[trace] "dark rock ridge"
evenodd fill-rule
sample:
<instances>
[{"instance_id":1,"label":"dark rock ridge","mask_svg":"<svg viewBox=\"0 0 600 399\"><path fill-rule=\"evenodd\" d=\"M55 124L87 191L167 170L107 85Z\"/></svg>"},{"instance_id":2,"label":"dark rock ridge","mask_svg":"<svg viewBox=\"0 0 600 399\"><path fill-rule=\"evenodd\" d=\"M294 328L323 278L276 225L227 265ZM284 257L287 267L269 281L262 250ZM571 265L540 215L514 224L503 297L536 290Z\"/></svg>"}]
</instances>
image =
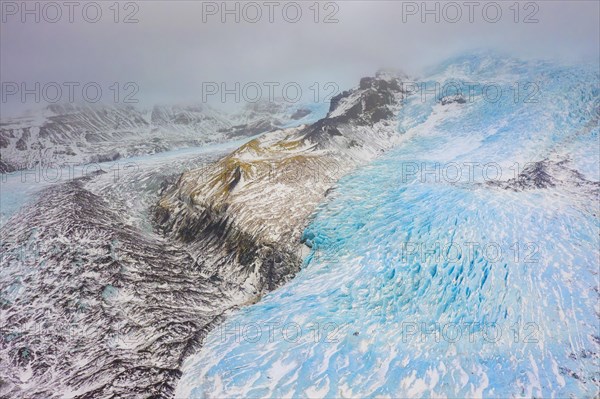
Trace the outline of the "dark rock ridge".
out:
<instances>
[{"instance_id":1,"label":"dark rock ridge","mask_svg":"<svg viewBox=\"0 0 600 399\"><path fill-rule=\"evenodd\" d=\"M327 117L318 121L306 129L304 140L309 140L318 144L319 148L326 148L332 144L328 136L343 136L339 129L341 125L370 126L382 121L390 119L394 116L394 107L398 105L399 97L410 93L403 90L401 78L405 76L391 77L385 77L379 76L362 78L358 89L345 91L333 97L331 101Z\"/></svg>"}]
</instances>

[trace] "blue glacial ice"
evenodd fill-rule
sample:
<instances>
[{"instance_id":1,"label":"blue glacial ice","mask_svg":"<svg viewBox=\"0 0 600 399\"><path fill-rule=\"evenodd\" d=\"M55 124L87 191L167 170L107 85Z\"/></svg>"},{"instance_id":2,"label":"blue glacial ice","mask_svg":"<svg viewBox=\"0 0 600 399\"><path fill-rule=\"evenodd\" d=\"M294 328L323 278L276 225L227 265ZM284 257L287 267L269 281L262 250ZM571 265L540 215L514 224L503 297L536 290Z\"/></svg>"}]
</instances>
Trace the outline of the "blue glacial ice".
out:
<instances>
[{"instance_id":1,"label":"blue glacial ice","mask_svg":"<svg viewBox=\"0 0 600 399\"><path fill-rule=\"evenodd\" d=\"M487 101L478 93L465 104L440 105L436 99L411 95L400 114L398 130L405 140L394 150L343 179L315 215L303 236L312 249L301 272L288 284L264 297L259 303L231 313L223 325L210 332L202 349L186 361L176 397L568 397L596 397L600 388L599 223L597 206L586 193L555 187L517 191L486 184L489 179L509 180L523 164L549 158L565 159L587 179L598 182L599 153L598 138L599 79L597 66L561 66L546 62L527 62L485 54L473 54L454 58L430 72L424 83L477 82L484 84L493 82L504 90L497 102ZM516 84L536 83L526 94L537 93L530 103L513 93ZM461 176L449 165L461 165Z\"/></svg>"}]
</instances>

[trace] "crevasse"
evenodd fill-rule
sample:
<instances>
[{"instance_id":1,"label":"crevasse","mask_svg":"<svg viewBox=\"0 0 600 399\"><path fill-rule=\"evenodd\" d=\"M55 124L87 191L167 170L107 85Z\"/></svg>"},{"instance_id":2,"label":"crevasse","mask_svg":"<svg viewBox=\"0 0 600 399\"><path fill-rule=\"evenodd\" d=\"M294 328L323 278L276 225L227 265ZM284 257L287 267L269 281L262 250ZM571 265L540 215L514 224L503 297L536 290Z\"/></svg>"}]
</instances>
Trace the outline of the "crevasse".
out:
<instances>
[{"instance_id":1,"label":"crevasse","mask_svg":"<svg viewBox=\"0 0 600 399\"><path fill-rule=\"evenodd\" d=\"M303 238L313 248L297 278L257 303L231 314L223 325L210 333L202 350L186 361L176 397L595 397L600 387L599 361L600 345L598 292L599 224L596 193L566 189L570 182L556 179L554 187L514 190L489 183L514 178L526 163L548 159L567 160L568 167L581 173L587 180L598 182L598 137L599 73L591 66L561 66L545 62L527 62L485 54L472 54L451 59L431 72L424 83L474 82L497 85L504 93L494 102L475 92L471 102L441 105L438 99L416 93L408 98L399 116L398 132L405 138L400 146L371 164L344 178L316 213ZM536 86L516 96L513 88L534 82Z\"/></svg>"}]
</instances>

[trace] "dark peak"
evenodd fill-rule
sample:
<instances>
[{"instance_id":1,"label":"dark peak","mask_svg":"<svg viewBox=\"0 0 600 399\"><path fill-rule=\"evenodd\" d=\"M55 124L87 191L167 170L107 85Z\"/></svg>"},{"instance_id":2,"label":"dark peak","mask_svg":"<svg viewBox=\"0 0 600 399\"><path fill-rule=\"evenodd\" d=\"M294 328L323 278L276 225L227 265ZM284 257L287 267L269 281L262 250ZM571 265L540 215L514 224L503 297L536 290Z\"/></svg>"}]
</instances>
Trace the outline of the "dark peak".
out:
<instances>
[{"instance_id":1,"label":"dark peak","mask_svg":"<svg viewBox=\"0 0 600 399\"><path fill-rule=\"evenodd\" d=\"M364 90L370 89L379 91L382 90L391 90L397 92L401 90L401 81L397 79L382 79L375 77L364 77L360 79L359 89Z\"/></svg>"},{"instance_id":2,"label":"dark peak","mask_svg":"<svg viewBox=\"0 0 600 399\"><path fill-rule=\"evenodd\" d=\"M299 108L289 117L293 120L298 120L303 118L308 115L312 113L313 112L309 109L305 108Z\"/></svg>"},{"instance_id":3,"label":"dark peak","mask_svg":"<svg viewBox=\"0 0 600 399\"><path fill-rule=\"evenodd\" d=\"M442 105L448 105L454 103L461 104L465 104L466 102L465 98L460 94L453 94L455 95L450 95L443 97L439 100Z\"/></svg>"},{"instance_id":4,"label":"dark peak","mask_svg":"<svg viewBox=\"0 0 600 399\"><path fill-rule=\"evenodd\" d=\"M539 161L527 164L517 177L501 182L489 182L487 184L517 191L553 188L558 186L571 187L588 187L593 190L598 190L599 183L587 180L584 175L577 170L569 167L569 159L551 160L547 158Z\"/></svg>"},{"instance_id":5,"label":"dark peak","mask_svg":"<svg viewBox=\"0 0 600 399\"><path fill-rule=\"evenodd\" d=\"M343 129L339 128L344 125L371 126L380 121L392 118L394 115L393 106L397 105L403 92L401 82L397 77L381 74L374 77L365 77L360 80L358 87L350 90L343 91L331 99L329 111L326 117L307 127L306 139L323 146L334 136L343 136Z\"/></svg>"},{"instance_id":6,"label":"dark peak","mask_svg":"<svg viewBox=\"0 0 600 399\"><path fill-rule=\"evenodd\" d=\"M365 77L361 79L359 87L361 89L390 90L397 91L402 91L402 82L408 80L408 76L402 72L390 69L381 69L375 73L375 77Z\"/></svg>"},{"instance_id":7,"label":"dark peak","mask_svg":"<svg viewBox=\"0 0 600 399\"><path fill-rule=\"evenodd\" d=\"M353 121L362 125L369 125L391 116L388 106L394 105L397 101L396 95L402 92L402 83L399 78L389 75L383 75L378 73L375 77L365 77L361 78L358 88L345 91L333 97L330 103L328 118L332 118L342 122L349 122Z\"/></svg>"}]
</instances>

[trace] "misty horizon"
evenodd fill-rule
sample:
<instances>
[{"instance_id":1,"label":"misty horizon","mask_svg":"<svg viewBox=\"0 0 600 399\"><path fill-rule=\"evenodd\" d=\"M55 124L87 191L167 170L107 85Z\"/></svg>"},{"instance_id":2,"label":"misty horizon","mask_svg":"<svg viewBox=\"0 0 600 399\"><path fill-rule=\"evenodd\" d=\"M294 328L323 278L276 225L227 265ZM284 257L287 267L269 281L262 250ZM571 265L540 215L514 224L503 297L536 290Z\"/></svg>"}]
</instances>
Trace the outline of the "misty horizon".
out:
<instances>
[{"instance_id":1,"label":"misty horizon","mask_svg":"<svg viewBox=\"0 0 600 399\"><path fill-rule=\"evenodd\" d=\"M314 22L315 12L310 3L301 3L302 19L291 24L284 19L289 17L274 8L270 15L260 1L262 16L257 22L251 22L252 12L238 5L238 13L227 14L219 2L172 2L154 1L138 3L135 8L124 2L118 12L101 2L101 19L91 24L92 10L80 8L64 9L56 23L54 10L41 7L29 13L16 2L3 2L0 42L2 81L21 85L30 90L52 83L74 82L79 84L72 102L65 87L57 103L86 103L79 88L90 83L97 83L103 92L99 103L115 103L115 83L119 86L119 103L123 103L123 97L136 91L133 97L143 108L158 104L202 104L202 86L211 81L233 88L235 84L296 83L302 88L302 102L314 101L315 93L309 88L316 83L322 86L332 81L340 91L354 87L361 77L374 75L377 70L388 68L399 70L417 79L439 63L457 56L482 50L522 59L546 59L568 64L597 61L600 56L600 38L596 17L600 11L598 2L571 0L565 10L560 1L539 3L537 10L524 8L516 12L503 2L498 22L490 22L494 16L491 7L483 14L483 5L472 9L461 6L462 17L455 22L454 11L439 6L438 14L420 10L420 2L324 2L318 13L319 23ZM42 96L38 104L32 94L24 101L17 95L3 93L2 116L15 116L47 104ZM216 101L211 97L212 106L231 108L244 101ZM132 83L137 87L124 89L126 83ZM418 5L416 11L406 5ZM16 10L6 3L19 5Z\"/></svg>"}]
</instances>

